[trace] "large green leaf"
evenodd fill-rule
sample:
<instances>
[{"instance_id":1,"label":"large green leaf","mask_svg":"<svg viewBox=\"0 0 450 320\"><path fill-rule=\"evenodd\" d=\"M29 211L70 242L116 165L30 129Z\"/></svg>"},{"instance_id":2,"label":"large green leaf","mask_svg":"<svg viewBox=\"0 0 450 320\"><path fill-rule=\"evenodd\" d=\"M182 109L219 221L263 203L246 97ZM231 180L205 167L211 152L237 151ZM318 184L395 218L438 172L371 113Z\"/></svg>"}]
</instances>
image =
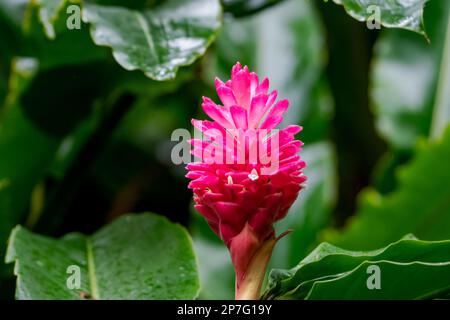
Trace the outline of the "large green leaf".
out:
<instances>
[{"instance_id":1,"label":"large green leaf","mask_svg":"<svg viewBox=\"0 0 450 320\"><path fill-rule=\"evenodd\" d=\"M423 23L423 9L428 0L410 0L406 1L390 0L373 0L369 1L365 0L333 0L336 4L342 4L348 14L359 21L366 21L373 17L376 11L375 7L379 12L380 23L384 26L390 28L399 28L413 31L421 34L425 34Z\"/></svg>"},{"instance_id":2,"label":"large green leaf","mask_svg":"<svg viewBox=\"0 0 450 320\"><path fill-rule=\"evenodd\" d=\"M70 234L60 239L53 239L34 234L21 227L15 228L10 238L6 261L16 263L17 286L16 299L81 299L88 296L94 299L192 299L197 296L199 285L196 262L189 235L181 226L170 223L166 218L150 214L124 216L99 231L92 236L86 236L79 234ZM70 276L67 271L70 266L79 267L81 284L80 288L69 289L67 283Z\"/></svg>"},{"instance_id":3,"label":"large green leaf","mask_svg":"<svg viewBox=\"0 0 450 320\"><path fill-rule=\"evenodd\" d=\"M391 244L382 249L364 252L360 251L348 251L326 243L321 244L294 268L290 270L273 270L270 275L269 284L263 298L289 298L300 299L309 298L313 299L328 298L355 299L368 299L372 298L395 299L419 298L450 287L450 241L442 241L430 242L417 240L412 236L406 236L401 240ZM367 286L368 275L367 268L371 264L378 265L381 269L381 290L369 290Z\"/></svg>"},{"instance_id":4,"label":"large green leaf","mask_svg":"<svg viewBox=\"0 0 450 320\"><path fill-rule=\"evenodd\" d=\"M123 7L99 5L86 2L83 8L83 20L91 24L91 34L94 42L98 45L111 47L115 58L120 65L128 70L142 70L148 77L158 80L164 80L174 78L178 68L193 63L199 56L203 55L207 48L213 40L217 31L221 24L221 7L218 0L170 0L153 9L134 10Z\"/></svg>"},{"instance_id":5,"label":"large green leaf","mask_svg":"<svg viewBox=\"0 0 450 320\"><path fill-rule=\"evenodd\" d=\"M328 300L333 299L337 300L348 299L377 299L392 300L441 298L446 293L450 292L450 261L435 263L412 262L406 263L401 263L385 261L378 261L370 263L366 261L350 272L335 279L316 281L306 299L323 299ZM373 289L369 290L367 285L368 275L368 271L371 266L375 266L379 268L381 277L380 285L380 289Z\"/></svg>"},{"instance_id":6,"label":"large green leaf","mask_svg":"<svg viewBox=\"0 0 450 320\"><path fill-rule=\"evenodd\" d=\"M450 128L440 141L423 143L413 160L400 171L398 188L393 192L384 196L371 189L364 191L360 199L359 209L342 232L334 231L325 235L326 240L339 246L349 249L364 250L371 249L388 244L406 233L413 233L424 240L438 240L450 238L450 171L448 167L450 156Z\"/></svg>"},{"instance_id":7,"label":"large green leaf","mask_svg":"<svg viewBox=\"0 0 450 320\"><path fill-rule=\"evenodd\" d=\"M372 73L372 95L378 130L383 137L395 148L410 150L415 144L419 136L428 136L432 126L432 115L438 111L435 107L439 102L439 95L450 91L450 82L448 78L450 73L448 69L450 53L444 53L444 45L450 46L450 1L433 0L426 5L424 18L430 43L418 36L401 30L384 30L375 48L375 58ZM433 121L449 121L448 117L441 119L439 114L434 114L439 118ZM448 112L450 104L442 101L443 106ZM439 135L442 131L442 125L440 129Z\"/></svg>"}]
</instances>

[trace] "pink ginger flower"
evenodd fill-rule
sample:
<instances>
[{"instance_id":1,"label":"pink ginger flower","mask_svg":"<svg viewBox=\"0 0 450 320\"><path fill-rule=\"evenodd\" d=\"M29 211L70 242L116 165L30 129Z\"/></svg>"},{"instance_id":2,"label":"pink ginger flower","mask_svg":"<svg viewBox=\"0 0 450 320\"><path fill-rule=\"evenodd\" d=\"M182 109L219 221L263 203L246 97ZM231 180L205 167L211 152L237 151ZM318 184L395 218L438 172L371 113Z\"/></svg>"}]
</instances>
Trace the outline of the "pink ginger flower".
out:
<instances>
[{"instance_id":1,"label":"pink ginger flower","mask_svg":"<svg viewBox=\"0 0 450 320\"><path fill-rule=\"evenodd\" d=\"M188 187L194 191L195 208L203 215L214 232L222 239L229 249L236 276L236 299L257 299L268 262L277 239L275 235L273 224L284 217L297 197L306 178L300 171L306 166L298 154L303 144L293 136L302 130L300 126L292 125L280 130L275 129L282 121L289 104L287 100L276 101L277 91L269 92L269 82L267 78L260 82L257 74L248 70L247 66L242 67L239 62L232 67L231 80L224 82L216 78L215 84L218 95L224 106L218 105L208 98L203 97L203 110L213 121L192 120L193 125L203 133L204 138L190 140L193 147L192 153L202 160L187 165L188 172L187 177L192 180ZM253 156L258 152L258 157Z\"/></svg>"}]
</instances>

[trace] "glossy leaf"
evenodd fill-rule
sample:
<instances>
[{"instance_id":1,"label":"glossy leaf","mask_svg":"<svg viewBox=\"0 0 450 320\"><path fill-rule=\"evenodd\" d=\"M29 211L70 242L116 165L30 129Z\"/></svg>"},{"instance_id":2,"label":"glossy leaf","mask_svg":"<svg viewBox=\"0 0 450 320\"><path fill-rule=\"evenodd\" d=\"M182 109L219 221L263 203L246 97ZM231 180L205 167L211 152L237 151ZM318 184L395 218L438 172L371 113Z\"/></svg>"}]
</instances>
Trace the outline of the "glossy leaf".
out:
<instances>
[{"instance_id":1,"label":"glossy leaf","mask_svg":"<svg viewBox=\"0 0 450 320\"><path fill-rule=\"evenodd\" d=\"M362 0L333 0L335 3L343 5L347 13L358 21L366 21L374 18L377 13L379 13L380 22L384 26L390 28L399 28L413 31L425 35L425 32L423 24L423 9L428 0L410 0L406 1L386 0L374 0L370 1Z\"/></svg>"},{"instance_id":2,"label":"glossy leaf","mask_svg":"<svg viewBox=\"0 0 450 320\"><path fill-rule=\"evenodd\" d=\"M398 241L391 244L384 248L372 251L348 251L326 243L321 244L294 268L290 270L273 270L270 275L269 284L263 298L282 298L297 299L312 298L316 299L325 298L338 298L337 294L340 290L341 299L379 298L386 299L402 299L422 297L450 286L442 279L449 276L450 268L450 241L438 241L434 242L420 241L409 235ZM369 290L367 286L368 273L367 268L370 264L379 265L382 271L381 277L382 281L381 290ZM433 276L433 272L439 273L440 279ZM418 280L417 272L423 272ZM348 286L346 290L342 283ZM326 290L321 290L326 286Z\"/></svg>"},{"instance_id":3,"label":"glossy leaf","mask_svg":"<svg viewBox=\"0 0 450 320\"><path fill-rule=\"evenodd\" d=\"M376 248L388 244L406 233L412 233L425 240L440 240L450 238L450 172L448 168L448 161L450 157L450 130L447 130L443 138L436 142L423 143L413 160L400 170L398 187L395 191L384 196L371 189L364 191L360 198L359 209L343 231L330 231L324 236L325 240L347 249L364 250Z\"/></svg>"},{"instance_id":4,"label":"glossy leaf","mask_svg":"<svg viewBox=\"0 0 450 320\"><path fill-rule=\"evenodd\" d=\"M315 282L311 290L306 299L319 299L332 300L353 299L364 300L373 299L377 300L381 299L390 300L409 300L439 298L443 297L442 295L450 291L450 261L443 263L428 263L418 262L402 263L383 261L371 262L365 262L347 274L330 280L323 280ZM380 289L375 288L369 289L367 283L371 270L379 270L380 274Z\"/></svg>"},{"instance_id":5,"label":"glossy leaf","mask_svg":"<svg viewBox=\"0 0 450 320\"><path fill-rule=\"evenodd\" d=\"M163 80L174 78L178 68L192 63L205 52L207 48L213 40L217 31L221 24L221 7L218 0L171 0L153 9L139 10L128 9L123 7L99 5L85 2L83 9L83 20L91 25L91 34L94 41L97 45L111 47L114 57L121 66L128 70L142 70L148 77L158 80Z\"/></svg>"},{"instance_id":6,"label":"glossy leaf","mask_svg":"<svg viewBox=\"0 0 450 320\"><path fill-rule=\"evenodd\" d=\"M374 66L372 70L372 96L378 131L394 148L410 151L420 136L428 136L432 126L432 118L437 101L438 89L443 92L450 91L450 82L444 79L445 65L449 65L449 54L444 54L444 44L450 45L450 37L447 30L450 23L450 1L430 1L425 8L425 22L430 41L429 43L419 36L400 30L384 30L375 48Z\"/></svg>"},{"instance_id":7,"label":"glossy leaf","mask_svg":"<svg viewBox=\"0 0 450 320\"><path fill-rule=\"evenodd\" d=\"M199 287L195 256L192 249L192 244L188 234L181 226L170 223L165 217L149 214L124 216L99 231L92 236L86 236L79 234L70 234L60 239L53 239L34 234L21 227L16 227L11 235L6 261L16 263L17 286L16 299L81 299L85 298L98 299L192 299L196 297ZM74 270L79 270L80 277L80 287L70 289L71 278L77 275Z\"/></svg>"}]
</instances>

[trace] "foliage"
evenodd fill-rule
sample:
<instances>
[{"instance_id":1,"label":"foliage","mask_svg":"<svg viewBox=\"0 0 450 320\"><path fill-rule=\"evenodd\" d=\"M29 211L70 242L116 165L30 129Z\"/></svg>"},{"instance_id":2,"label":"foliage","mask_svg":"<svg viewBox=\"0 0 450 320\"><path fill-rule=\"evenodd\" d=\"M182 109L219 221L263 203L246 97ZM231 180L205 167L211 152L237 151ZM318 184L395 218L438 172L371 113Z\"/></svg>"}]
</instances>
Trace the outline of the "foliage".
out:
<instances>
[{"instance_id":1,"label":"foliage","mask_svg":"<svg viewBox=\"0 0 450 320\"><path fill-rule=\"evenodd\" d=\"M450 259L449 252L450 241L443 241L429 242L417 240L412 236L408 236L379 250L362 252L356 251L347 251L323 242L294 268L290 270L273 270L270 275L268 288L263 297L267 298L300 299L405 299L438 298L445 297L450 289ZM368 276L371 265L381 269L382 275L378 289L370 288Z\"/></svg>"},{"instance_id":2,"label":"foliage","mask_svg":"<svg viewBox=\"0 0 450 320\"><path fill-rule=\"evenodd\" d=\"M193 209L183 166L175 166L170 159L172 130L190 127L190 119L197 116L200 96L212 96L213 77L228 78L228 69L238 60L272 80L270 86L292 102L284 123L303 125L304 131L298 136L305 144L301 155L307 163L308 184L286 218L276 226L278 234L293 228L292 233L279 241L270 262L272 269L263 298L313 299L358 298L407 299L444 297L450 284L439 279L449 279L450 177L447 168L450 157L450 120L450 36L450 5L448 1L335 0L330 2L299 0L141 0L129 2L114 0L0 0L0 254L8 264L0 264L0 298L11 298L15 294L6 284L16 277L16 299L156 299L233 298L234 278L227 250ZM367 267L377 264L383 272L382 291L366 289ZM75 291L67 288L67 268L76 264L81 270L81 287ZM374 5L378 6L382 31L368 30L363 22L374 23ZM364 166L373 179L367 182L356 167ZM361 190L356 211L352 218L354 197ZM161 216L188 227L193 243L184 229ZM350 141L345 141L356 127L361 131ZM410 232L421 239L398 239ZM150 212L157 214L123 215L129 212Z\"/></svg>"},{"instance_id":3,"label":"foliage","mask_svg":"<svg viewBox=\"0 0 450 320\"><path fill-rule=\"evenodd\" d=\"M351 221L343 233L332 233L325 237L330 242L346 248L355 249L372 249L388 244L406 233L413 233L422 239L431 240L441 240L450 238L450 203L449 199L450 185L450 176L446 166L450 157L450 130L447 130L441 141L429 144L424 143L412 161L399 172L399 185L395 191L385 196L381 195L373 190L367 190L361 195L360 206L357 214ZM426 177L421 172L427 172Z\"/></svg>"},{"instance_id":4,"label":"foliage","mask_svg":"<svg viewBox=\"0 0 450 320\"><path fill-rule=\"evenodd\" d=\"M155 215L143 214L124 216L89 237L75 233L69 234L57 240L34 234L21 227L16 227L12 232L6 257L6 262L16 262L17 289L16 299L83 299L87 297L94 299L192 299L196 297L199 287L196 263L189 236L183 228L172 224L164 218ZM76 288L76 280L72 278L74 287L70 287L71 279L66 275L73 271L73 277L80 276L80 286ZM79 274L75 273L72 268L79 268Z\"/></svg>"}]
</instances>

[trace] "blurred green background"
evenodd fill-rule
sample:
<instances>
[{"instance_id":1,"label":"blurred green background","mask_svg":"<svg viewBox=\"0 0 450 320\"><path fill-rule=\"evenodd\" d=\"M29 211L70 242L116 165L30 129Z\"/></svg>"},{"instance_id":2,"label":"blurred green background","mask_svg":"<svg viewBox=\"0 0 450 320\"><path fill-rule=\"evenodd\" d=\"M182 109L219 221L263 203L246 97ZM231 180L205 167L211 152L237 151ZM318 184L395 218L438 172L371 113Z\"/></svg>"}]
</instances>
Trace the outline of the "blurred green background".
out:
<instances>
[{"instance_id":1,"label":"blurred green background","mask_svg":"<svg viewBox=\"0 0 450 320\"><path fill-rule=\"evenodd\" d=\"M73 231L90 234L124 213L152 211L187 227L192 235L198 257L202 283L201 298L233 298L234 279L227 251L192 207L184 166L172 164L170 156L172 146L171 134L177 127L191 130L190 118L205 118L200 109L201 95L217 100L213 84L214 75L228 80L231 66L238 61L271 80L271 88L279 90L279 97L288 98L291 106L284 124L301 124L305 130L298 136L305 144L302 155L307 164L308 183L285 220L276 225L279 232L289 229L295 230L278 244L270 267L291 268L321 241L326 240L349 249L375 249L396 240L408 232L427 240L450 239L450 134L444 134L450 113L449 0L430 0L425 7L424 20L427 37L409 30L393 29L371 30L348 14L342 6L317 0L262 1L266 5L252 7L252 2L224 1L223 23L209 49L190 66L180 68L175 79L160 82L146 77L140 70L128 71L118 64L108 48L95 45L90 38L88 25L83 22L80 30L66 31L64 14L49 19L57 35L53 40L46 34L39 5L23 0L0 0L0 252L3 256L10 230L19 223L38 233L58 237ZM14 281L10 265L0 267L0 298L8 299L14 296ZM119 1L94 1L136 8L157 6L164 1L139 1L125 5Z\"/></svg>"}]
</instances>

